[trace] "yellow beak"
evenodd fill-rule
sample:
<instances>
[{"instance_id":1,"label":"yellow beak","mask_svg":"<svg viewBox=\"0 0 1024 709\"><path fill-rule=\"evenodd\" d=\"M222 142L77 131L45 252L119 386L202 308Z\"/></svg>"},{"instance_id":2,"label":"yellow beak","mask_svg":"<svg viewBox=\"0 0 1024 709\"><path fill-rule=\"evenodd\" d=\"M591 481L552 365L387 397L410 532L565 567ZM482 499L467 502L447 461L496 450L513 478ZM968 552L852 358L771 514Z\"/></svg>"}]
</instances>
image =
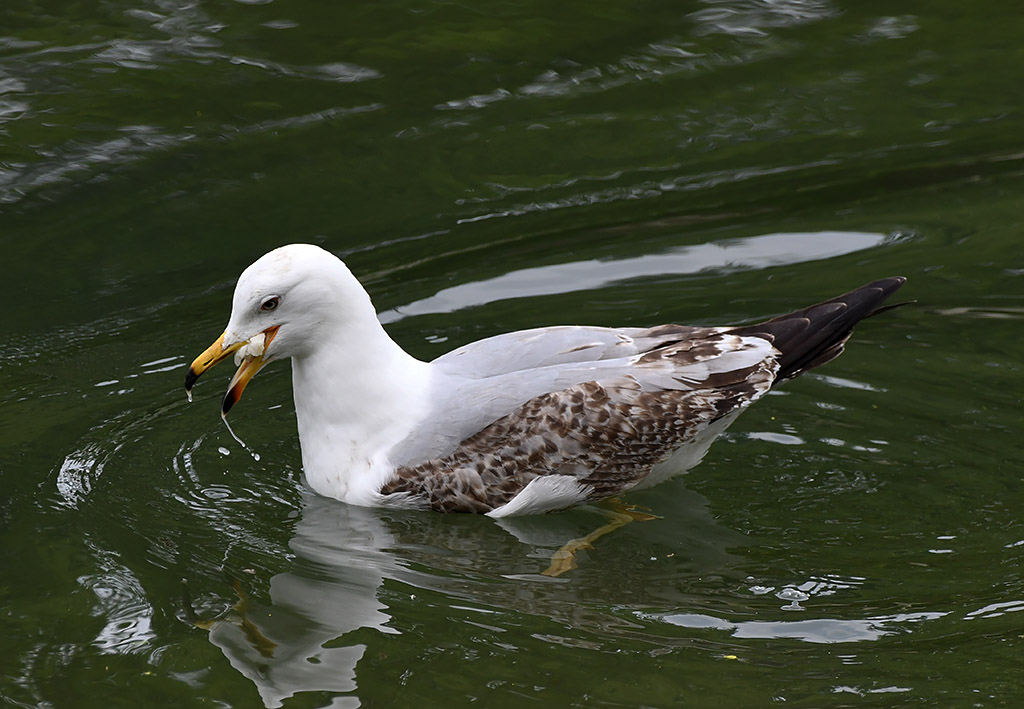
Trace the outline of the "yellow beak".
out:
<instances>
[{"instance_id":1,"label":"yellow beak","mask_svg":"<svg viewBox=\"0 0 1024 709\"><path fill-rule=\"evenodd\" d=\"M209 369L230 356L247 344L246 340L226 347L223 334L191 363L185 378L185 391L191 401L191 389L199 377ZM264 365L266 361L264 355L247 357L243 360L231 381L222 403L222 415L226 415L240 398L247 384ZM274 326L264 331L264 353L278 331L278 327Z\"/></svg>"}]
</instances>

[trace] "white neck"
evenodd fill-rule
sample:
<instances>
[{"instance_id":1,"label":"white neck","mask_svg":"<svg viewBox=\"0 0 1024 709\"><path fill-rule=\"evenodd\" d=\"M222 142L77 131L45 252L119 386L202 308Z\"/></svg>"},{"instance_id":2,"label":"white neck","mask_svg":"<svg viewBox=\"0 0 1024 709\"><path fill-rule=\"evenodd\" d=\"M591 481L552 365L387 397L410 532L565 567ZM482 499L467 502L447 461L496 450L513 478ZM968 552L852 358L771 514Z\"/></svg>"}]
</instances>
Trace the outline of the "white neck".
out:
<instances>
[{"instance_id":1,"label":"white neck","mask_svg":"<svg viewBox=\"0 0 1024 709\"><path fill-rule=\"evenodd\" d=\"M370 315L348 323L343 330L336 329L307 353L293 358L293 385L303 466L308 484L320 494L358 505L373 505L381 485L389 478L393 468L388 459L388 451L403 440L427 412L427 394L430 384L430 365L415 359L402 350L385 332L370 309Z\"/></svg>"}]
</instances>

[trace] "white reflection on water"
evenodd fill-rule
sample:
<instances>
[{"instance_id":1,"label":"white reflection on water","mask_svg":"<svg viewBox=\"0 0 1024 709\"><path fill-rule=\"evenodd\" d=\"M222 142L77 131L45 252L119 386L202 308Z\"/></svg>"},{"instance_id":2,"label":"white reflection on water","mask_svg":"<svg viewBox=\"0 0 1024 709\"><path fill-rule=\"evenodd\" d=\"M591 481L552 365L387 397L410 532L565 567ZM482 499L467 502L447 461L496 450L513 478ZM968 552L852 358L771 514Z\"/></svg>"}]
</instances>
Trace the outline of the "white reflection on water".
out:
<instances>
[{"instance_id":1,"label":"white reflection on water","mask_svg":"<svg viewBox=\"0 0 1024 709\"><path fill-rule=\"evenodd\" d=\"M850 620L829 618L775 621L749 621L733 622L703 614L672 614L660 615L636 614L647 619L658 620L680 627L696 629L711 629L729 632L733 637L741 639L779 639L786 638L821 644L872 641L904 631L903 624L939 619L949 612L922 612L907 614L897 614Z\"/></svg>"},{"instance_id":2,"label":"white reflection on water","mask_svg":"<svg viewBox=\"0 0 1024 709\"><path fill-rule=\"evenodd\" d=\"M970 612L965 615L965 620L971 620L979 618L993 618L1001 616L1007 613L1014 612L1024 611L1024 600L1013 600L1015 601L1002 602L990 604L976 610Z\"/></svg>"},{"instance_id":3,"label":"white reflection on water","mask_svg":"<svg viewBox=\"0 0 1024 709\"><path fill-rule=\"evenodd\" d=\"M588 260L521 269L485 280L462 284L441 290L436 295L378 314L381 322L388 323L412 316L434 313L448 313L505 299L534 297L598 289L633 278L700 273L706 271L730 271L768 268L831 258L879 246L887 241L887 236L879 233L824 231L797 233L777 233L682 246L660 253L622 259Z\"/></svg>"}]
</instances>

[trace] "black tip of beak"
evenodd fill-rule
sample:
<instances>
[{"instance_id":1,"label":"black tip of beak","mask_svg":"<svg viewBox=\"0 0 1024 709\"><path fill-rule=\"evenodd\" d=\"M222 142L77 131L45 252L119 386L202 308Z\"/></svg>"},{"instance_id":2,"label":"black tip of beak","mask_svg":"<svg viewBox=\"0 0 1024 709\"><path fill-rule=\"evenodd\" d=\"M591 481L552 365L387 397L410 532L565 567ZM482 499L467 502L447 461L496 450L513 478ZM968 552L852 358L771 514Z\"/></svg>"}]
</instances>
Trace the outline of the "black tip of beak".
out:
<instances>
[{"instance_id":1,"label":"black tip of beak","mask_svg":"<svg viewBox=\"0 0 1024 709\"><path fill-rule=\"evenodd\" d=\"M234 386L226 392L222 402L221 412L222 416L226 416L227 414L240 399L240 394Z\"/></svg>"},{"instance_id":2,"label":"black tip of beak","mask_svg":"<svg viewBox=\"0 0 1024 709\"><path fill-rule=\"evenodd\" d=\"M186 374L184 384L186 392L190 392L198 378L199 378L199 374L195 373L192 367L190 366Z\"/></svg>"}]
</instances>

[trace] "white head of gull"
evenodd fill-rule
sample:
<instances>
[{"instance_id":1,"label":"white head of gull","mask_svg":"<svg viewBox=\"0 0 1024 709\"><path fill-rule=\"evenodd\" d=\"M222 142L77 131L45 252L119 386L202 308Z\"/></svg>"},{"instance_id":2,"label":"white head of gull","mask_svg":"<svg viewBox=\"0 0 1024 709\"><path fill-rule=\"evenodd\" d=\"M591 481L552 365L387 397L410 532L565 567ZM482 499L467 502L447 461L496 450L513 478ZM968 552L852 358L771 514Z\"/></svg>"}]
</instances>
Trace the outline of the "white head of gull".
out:
<instances>
[{"instance_id":1,"label":"white head of gull","mask_svg":"<svg viewBox=\"0 0 1024 709\"><path fill-rule=\"evenodd\" d=\"M549 327L504 334L466 345L428 363L415 359L394 342L381 326L367 292L340 259L315 245L295 244L273 250L247 268L237 282L226 332L192 363L186 378L187 392L204 371L233 354L242 361L221 404L223 415L239 400L247 383L268 362L290 358L303 468L308 485L320 494L358 505L432 508L441 511L485 513L496 517L552 511L653 485L698 463L713 440L747 407L777 383L838 357L856 322L883 309L878 306L905 282L899 277L880 280L833 299L760 324L730 328L664 325L651 328Z\"/></svg>"}]
</instances>

